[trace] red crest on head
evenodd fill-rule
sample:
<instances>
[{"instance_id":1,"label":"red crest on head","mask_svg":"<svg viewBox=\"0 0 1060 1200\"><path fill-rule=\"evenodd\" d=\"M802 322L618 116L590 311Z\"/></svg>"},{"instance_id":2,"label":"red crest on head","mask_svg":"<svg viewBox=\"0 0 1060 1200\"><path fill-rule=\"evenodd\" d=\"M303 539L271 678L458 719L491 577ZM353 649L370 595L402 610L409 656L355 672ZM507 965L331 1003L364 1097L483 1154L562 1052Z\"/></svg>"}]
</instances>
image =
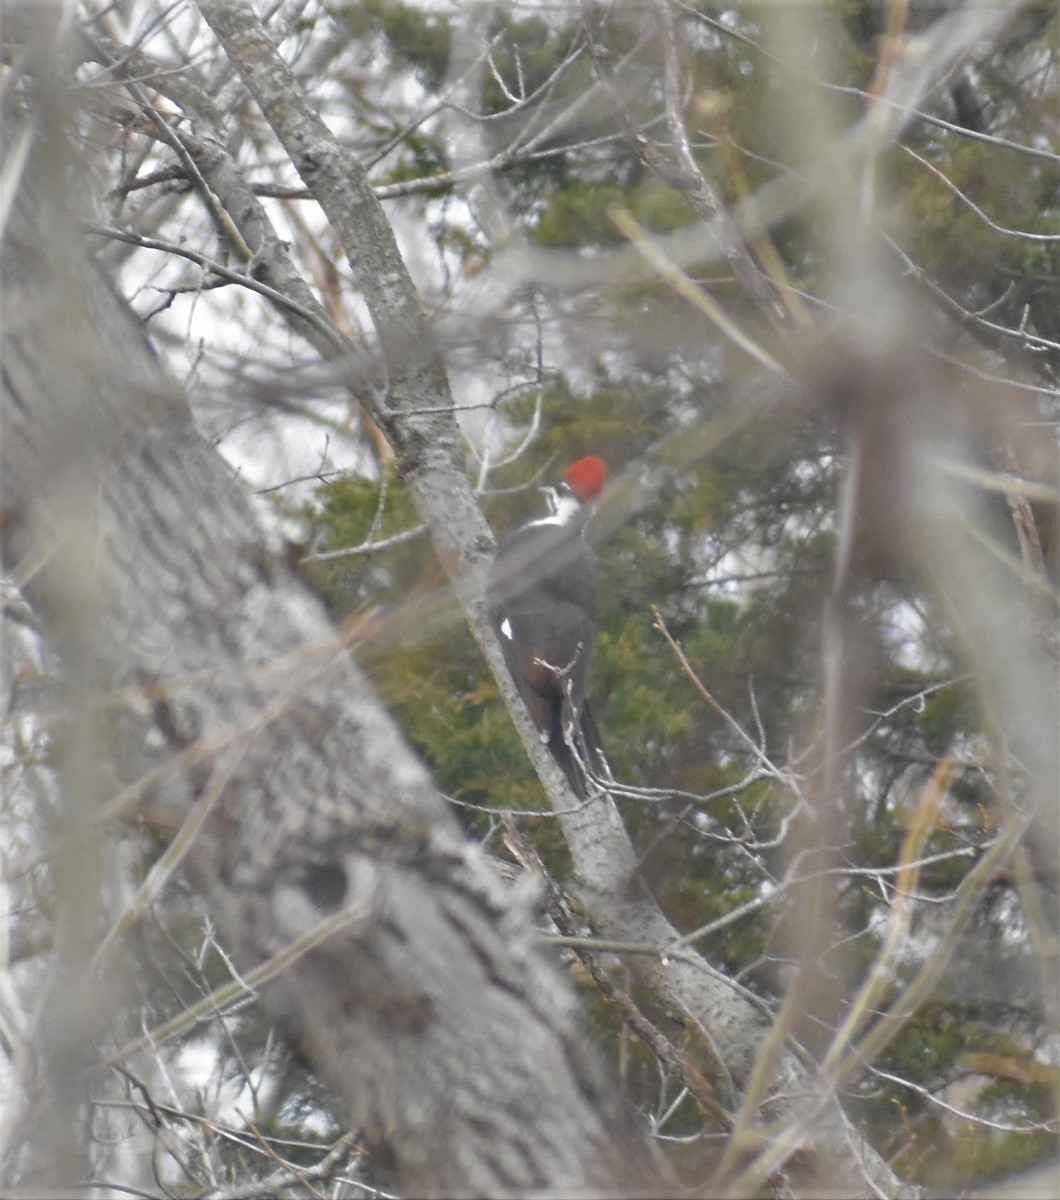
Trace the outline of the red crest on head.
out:
<instances>
[{"instance_id":1,"label":"red crest on head","mask_svg":"<svg viewBox=\"0 0 1060 1200\"><path fill-rule=\"evenodd\" d=\"M607 463L599 456L589 455L574 462L566 471L564 479L568 486L584 501L591 499L600 493L607 479L608 473Z\"/></svg>"}]
</instances>

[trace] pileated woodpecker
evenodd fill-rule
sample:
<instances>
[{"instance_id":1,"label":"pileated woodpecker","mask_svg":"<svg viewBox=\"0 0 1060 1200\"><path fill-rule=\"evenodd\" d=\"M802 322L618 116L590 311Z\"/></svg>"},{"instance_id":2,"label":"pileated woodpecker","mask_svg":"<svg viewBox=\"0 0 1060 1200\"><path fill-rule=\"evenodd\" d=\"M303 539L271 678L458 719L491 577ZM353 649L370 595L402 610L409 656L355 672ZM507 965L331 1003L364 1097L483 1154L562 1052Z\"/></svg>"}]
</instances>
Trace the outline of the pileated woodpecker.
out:
<instances>
[{"instance_id":1,"label":"pileated woodpecker","mask_svg":"<svg viewBox=\"0 0 1060 1200\"><path fill-rule=\"evenodd\" d=\"M570 465L559 487L542 489L550 508L549 515L522 526L501 540L489 577L486 602L510 672L538 730L579 798L586 796L585 766L598 771L603 746L586 697L586 682L596 634L598 589L595 555L583 536L589 502L600 492L607 478L607 464L598 456L587 456Z\"/></svg>"}]
</instances>

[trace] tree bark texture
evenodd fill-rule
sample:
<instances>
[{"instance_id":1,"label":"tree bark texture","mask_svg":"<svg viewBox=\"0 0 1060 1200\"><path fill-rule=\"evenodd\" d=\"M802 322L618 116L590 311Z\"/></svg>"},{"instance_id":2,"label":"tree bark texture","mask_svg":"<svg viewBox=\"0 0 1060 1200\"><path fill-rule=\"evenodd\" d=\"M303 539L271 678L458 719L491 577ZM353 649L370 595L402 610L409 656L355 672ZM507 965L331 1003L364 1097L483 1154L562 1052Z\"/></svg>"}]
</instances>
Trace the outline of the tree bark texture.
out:
<instances>
[{"instance_id":1,"label":"tree bark texture","mask_svg":"<svg viewBox=\"0 0 1060 1200\"><path fill-rule=\"evenodd\" d=\"M530 903L502 885L436 797L430 781L313 598L288 568L267 553L243 495L224 463L192 426L188 409L122 304L85 259L62 177L74 170L56 124L45 121L13 132L33 141L4 235L2 515L5 565L24 585L62 662L89 659L106 730L96 752L110 756L118 798L108 815L143 815L176 831L201 821L186 857L243 970L287 954L290 963L262 988L266 1006L345 1101L351 1120L405 1192L426 1195L617 1193L643 1190L648 1155L584 1029L572 991L535 939Z\"/></svg>"}]
</instances>

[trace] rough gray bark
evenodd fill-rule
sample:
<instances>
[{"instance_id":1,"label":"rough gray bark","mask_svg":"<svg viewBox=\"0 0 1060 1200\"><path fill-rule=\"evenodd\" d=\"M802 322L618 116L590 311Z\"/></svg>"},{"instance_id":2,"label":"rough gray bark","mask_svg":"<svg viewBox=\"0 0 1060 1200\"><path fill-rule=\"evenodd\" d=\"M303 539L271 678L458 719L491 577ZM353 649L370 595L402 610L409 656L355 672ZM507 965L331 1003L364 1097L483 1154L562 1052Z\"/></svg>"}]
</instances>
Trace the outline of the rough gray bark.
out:
<instances>
[{"instance_id":1,"label":"rough gray bark","mask_svg":"<svg viewBox=\"0 0 1060 1200\"><path fill-rule=\"evenodd\" d=\"M203 820L186 860L244 968L292 955L261 992L268 1007L334 1089L401 1189L414 1194L611 1193L644 1189L647 1151L622 1114L615 1089L587 1037L572 992L535 939L529 904L503 887L462 835L314 599L290 571L267 554L244 497L221 461L195 430L181 396L166 380L128 313L86 261L60 181L70 165L54 114L14 130L9 145L31 136L29 159L4 231L2 518L5 565L22 581L66 667L93 681L92 710L105 716L96 755L106 746L127 817L144 805L173 830ZM55 1071L85 1059L85 1029L56 1026L51 1056ZM55 1188L63 1179L48 1179L24 1160L22 1181Z\"/></svg>"}]
</instances>

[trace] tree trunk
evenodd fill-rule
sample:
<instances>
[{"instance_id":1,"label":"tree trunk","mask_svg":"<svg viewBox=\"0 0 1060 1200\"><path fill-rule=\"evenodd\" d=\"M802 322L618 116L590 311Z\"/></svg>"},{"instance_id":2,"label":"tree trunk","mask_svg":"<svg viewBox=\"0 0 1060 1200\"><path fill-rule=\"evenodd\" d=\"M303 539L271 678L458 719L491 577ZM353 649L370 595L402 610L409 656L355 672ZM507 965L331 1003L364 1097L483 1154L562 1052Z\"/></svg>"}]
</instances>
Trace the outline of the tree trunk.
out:
<instances>
[{"instance_id":1,"label":"tree trunk","mask_svg":"<svg viewBox=\"0 0 1060 1200\"><path fill-rule=\"evenodd\" d=\"M261 994L271 1013L345 1102L351 1123L401 1190L414 1194L617 1193L664 1187L585 1031L572 990L536 939L530 903L502 884L460 831L313 596L284 564L267 554L244 497L222 461L195 430L180 392L166 380L134 321L86 259L62 185L71 163L55 111L9 132L10 146L30 152L4 237L2 513L5 563L24 585L67 672L91 683L81 698L101 719L93 756L114 772L119 792L107 815L144 816L186 838L185 860L244 971L275 963ZM56 1025L48 1063L84 1062L84 1028ZM21 1179L57 1186L27 1167ZM81 824L98 829L99 806Z\"/></svg>"}]
</instances>

